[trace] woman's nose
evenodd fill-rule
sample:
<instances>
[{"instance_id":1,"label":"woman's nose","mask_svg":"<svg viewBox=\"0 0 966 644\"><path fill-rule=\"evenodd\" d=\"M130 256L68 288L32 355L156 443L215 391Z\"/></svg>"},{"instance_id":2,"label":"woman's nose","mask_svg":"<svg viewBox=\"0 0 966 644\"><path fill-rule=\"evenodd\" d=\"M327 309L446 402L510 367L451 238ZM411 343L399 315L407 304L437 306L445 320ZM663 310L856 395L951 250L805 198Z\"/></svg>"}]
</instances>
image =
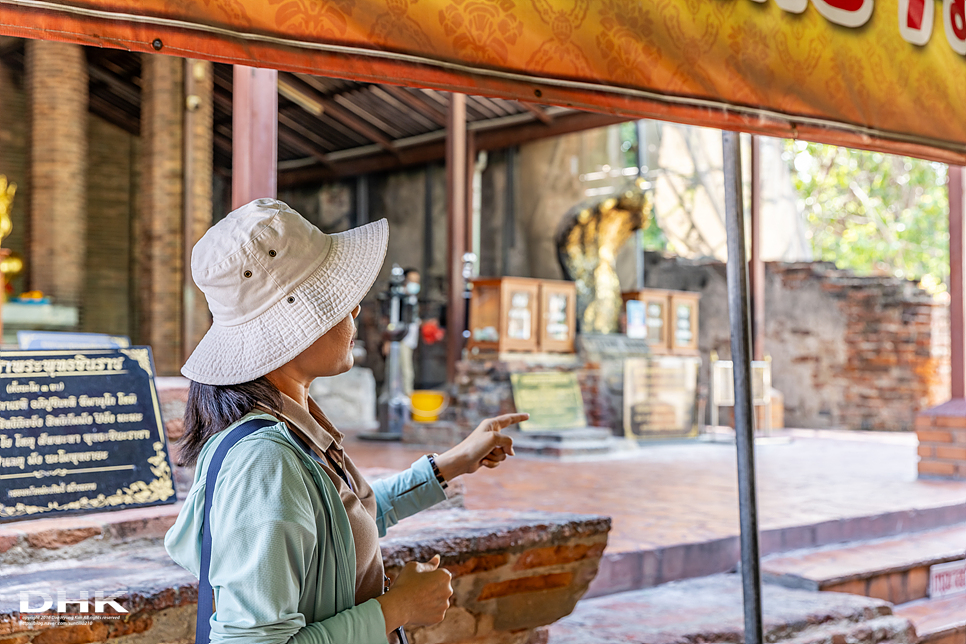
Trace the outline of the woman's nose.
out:
<instances>
[{"instance_id":1,"label":"woman's nose","mask_svg":"<svg viewBox=\"0 0 966 644\"><path fill-rule=\"evenodd\" d=\"M361 305L356 304L358 305L352 310L351 314L353 318L357 318L361 311Z\"/></svg>"}]
</instances>

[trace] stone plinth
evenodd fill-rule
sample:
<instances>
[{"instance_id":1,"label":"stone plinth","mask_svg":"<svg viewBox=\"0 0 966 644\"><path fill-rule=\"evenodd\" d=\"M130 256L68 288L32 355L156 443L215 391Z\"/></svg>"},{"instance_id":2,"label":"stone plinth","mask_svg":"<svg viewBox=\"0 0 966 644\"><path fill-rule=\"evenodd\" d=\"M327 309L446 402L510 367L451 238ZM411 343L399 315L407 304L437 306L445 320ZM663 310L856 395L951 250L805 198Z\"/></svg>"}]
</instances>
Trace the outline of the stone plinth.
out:
<instances>
[{"instance_id":1,"label":"stone plinth","mask_svg":"<svg viewBox=\"0 0 966 644\"><path fill-rule=\"evenodd\" d=\"M471 430L486 418L516 411L510 377L514 373L524 373L548 371L575 372L581 390L587 422L592 426L620 428L620 420L604 396L601 372L598 364L587 364L573 355L535 354L501 354L490 359L476 359L457 362L455 402L440 416L440 421L454 423L464 430Z\"/></svg>"},{"instance_id":2,"label":"stone plinth","mask_svg":"<svg viewBox=\"0 0 966 644\"><path fill-rule=\"evenodd\" d=\"M916 417L916 429L919 440L919 463L918 470L920 476L956 479L966 479L966 399L954 399L921 412Z\"/></svg>"},{"instance_id":3,"label":"stone plinth","mask_svg":"<svg viewBox=\"0 0 966 644\"><path fill-rule=\"evenodd\" d=\"M523 454L561 459L606 455L622 449L632 449L637 447L636 443L614 436L609 428L586 427L554 431L543 431L509 432L514 441L513 445L515 454Z\"/></svg>"},{"instance_id":4,"label":"stone plinth","mask_svg":"<svg viewBox=\"0 0 966 644\"><path fill-rule=\"evenodd\" d=\"M521 644L540 640L540 628L571 612L596 573L611 521L603 517L554 513L499 511L476 512L456 509L425 514L402 521L380 544L390 576L411 559L427 560L439 552L443 565L453 573L454 598L445 620L439 625L408 630L412 644L455 644L471 640L475 644ZM57 559L23 565L3 564L3 585L0 594L0 644L68 642L79 644L126 636L125 644L190 643L193 639L197 598L197 580L169 559L162 546L142 540L116 541L108 539L100 553L85 558ZM28 622L20 619L19 591L28 590L54 596L62 590L70 599L92 589L104 590L105 596L116 593L118 603L130 612L120 620L96 619L84 624ZM85 539L95 545L105 530L91 514L91 533ZM154 537L164 532L156 524L149 532ZM67 604L76 619L79 606Z\"/></svg>"}]
</instances>

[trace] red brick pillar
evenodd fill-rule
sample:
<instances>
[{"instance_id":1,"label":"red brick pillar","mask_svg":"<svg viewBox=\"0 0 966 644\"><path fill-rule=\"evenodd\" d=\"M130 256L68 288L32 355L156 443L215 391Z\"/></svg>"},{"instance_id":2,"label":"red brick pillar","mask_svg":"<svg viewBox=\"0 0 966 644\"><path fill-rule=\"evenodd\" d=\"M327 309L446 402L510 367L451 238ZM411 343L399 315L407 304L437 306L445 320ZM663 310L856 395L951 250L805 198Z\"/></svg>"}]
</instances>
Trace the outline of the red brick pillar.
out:
<instances>
[{"instance_id":1,"label":"red brick pillar","mask_svg":"<svg viewBox=\"0 0 966 644\"><path fill-rule=\"evenodd\" d=\"M212 224L213 123L213 67L210 62L197 60L185 60L185 84L186 106L184 136L185 161L184 248L184 292L183 359L187 359L210 326L210 315L204 296L194 283L190 273L191 249Z\"/></svg>"},{"instance_id":2,"label":"red brick pillar","mask_svg":"<svg viewBox=\"0 0 966 644\"><path fill-rule=\"evenodd\" d=\"M85 52L81 46L50 41L26 40L26 70L31 130L30 153L30 195L28 256L30 288L41 290L52 297L55 304L81 305L85 271L88 87L88 76Z\"/></svg>"},{"instance_id":3,"label":"red brick pillar","mask_svg":"<svg viewBox=\"0 0 966 644\"><path fill-rule=\"evenodd\" d=\"M935 476L951 478L966 479L966 286L963 281L966 270L966 228L964 224L964 174L962 167L950 165L948 174L950 253L950 300L951 400L947 402L922 412L916 417L916 427L919 440L919 475L924 476Z\"/></svg>"},{"instance_id":4,"label":"red brick pillar","mask_svg":"<svg viewBox=\"0 0 966 644\"><path fill-rule=\"evenodd\" d=\"M167 56L144 54L142 59L141 166L140 200L136 225L136 244L139 343L149 344L152 348L158 375L177 375L182 363L183 259L184 248L183 203L184 63L183 59Z\"/></svg>"},{"instance_id":5,"label":"red brick pillar","mask_svg":"<svg viewBox=\"0 0 966 644\"><path fill-rule=\"evenodd\" d=\"M916 428L919 441L919 475L926 476L966 479L966 399L954 399L920 413L916 419Z\"/></svg>"}]
</instances>

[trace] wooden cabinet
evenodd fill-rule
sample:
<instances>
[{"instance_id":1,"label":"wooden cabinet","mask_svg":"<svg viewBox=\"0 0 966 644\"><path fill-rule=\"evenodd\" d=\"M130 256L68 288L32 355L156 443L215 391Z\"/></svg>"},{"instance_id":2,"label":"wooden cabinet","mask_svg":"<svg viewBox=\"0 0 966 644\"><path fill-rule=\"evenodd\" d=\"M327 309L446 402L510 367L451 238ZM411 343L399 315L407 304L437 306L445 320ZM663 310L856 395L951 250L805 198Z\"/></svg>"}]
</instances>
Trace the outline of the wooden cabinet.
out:
<instances>
[{"instance_id":1,"label":"wooden cabinet","mask_svg":"<svg viewBox=\"0 0 966 644\"><path fill-rule=\"evenodd\" d=\"M666 354L670 352L670 344L668 339L669 329L669 299L670 291L658 289L647 289L639 291L623 293L622 296L626 310L628 301L640 302L639 312L630 310L627 316L627 334L631 337L638 337L646 341L652 353L657 354ZM643 329L631 327L636 327L643 326Z\"/></svg>"},{"instance_id":2,"label":"wooden cabinet","mask_svg":"<svg viewBox=\"0 0 966 644\"><path fill-rule=\"evenodd\" d=\"M524 278L507 278L474 280L470 308L468 348L502 352L512 351L527 352L536 351L538 344L539 280Z\"/></svg>"},{"instance_id":3,"label":"wooden cabinet","mask_svg":"<svg viewBox=\"0 0 966 644\"><path fill-rule=\"evenodd\" d=\"M638 311L631 310L627 317L629 335L643 335L653 354L698 355L698 335L699 293L658 289L646 289L642 290L622 293L622 297L626 308L628 301L640 301L643 305L643 317L638 304ZM634 333L633 325L644 325L643 332Z\"/></svg>"},{"instance_id":4,"label":"wooden cabinet","mask_svg":"<svg viewBox=\"0 0 966 644\"><path fill-rule=\"evenodd\" d=\"M575 348L576 326L575 320L576 302L576 287L574 282L550 280L540 280L540 293L541 311L539 325L539 338L538 351L545 352L574 353Z\"/></svg>"},{"instance_id":5,"label":"wooden cabinet","mask_svg":"<svg viewBox=\"0 0 966 644\"><path fill-rule=\"evenodd\" d=\"M672 292L670 296L670 344L672 353L680 355L698 355L698 311L700 295L696 293L684 292Z\"/></svg>"},{"instance_id":6,"label":"wooden cabinet","mask_svg":"<svg viewBox=\"0 0 966 644\"><path fill-rule=\"evenodd\" d=\"M466 346L473 352L487 351L506 352L574 352L576 295L575 286L572 282L510 277L499 278L481 278L473 280L469 319L470 336Z\"/></svg>"}]
</instances>

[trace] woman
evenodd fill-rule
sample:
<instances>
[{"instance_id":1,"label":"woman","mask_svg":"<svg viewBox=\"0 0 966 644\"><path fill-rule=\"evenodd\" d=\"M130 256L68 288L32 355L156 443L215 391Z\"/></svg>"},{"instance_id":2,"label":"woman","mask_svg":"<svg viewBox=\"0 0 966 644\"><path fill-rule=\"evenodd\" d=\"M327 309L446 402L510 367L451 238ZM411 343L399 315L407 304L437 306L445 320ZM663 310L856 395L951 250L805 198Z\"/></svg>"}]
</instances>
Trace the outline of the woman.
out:
<instances>
[{"instance_id":1,"label":"woman","mask_svg":"<svg viewBox=\"0 0 966 644\"><path fill-rule=\"evenodd\" d=\"M210 565L207 577L213 590L216 611L209 621L211 642L242 641L251 644L322 642L342 644L382 644L400 626L434 624L443 619L452 591L448 570L438 568L439 555L424 563L409 562L386 592L378 537L399 520L444 499L446 482L484 466L494 468L512 452L512 441L499 430L528 417L516 413L485 421L463 443L441 455L424 456L399 475L369 485L342 449L342 437L307 393L313 378L339 374L351 368L354 322L362 299L380 272L389 237L385 219L344 233L327 236L282 202L261 198L238 209L210 229L192 251L192 276L207 298L214 322L181 371L191 382L180 454L181 464L197 464L194 482L177 520L164 539L171 558L197 576L202 572L206 490L209 494ZM209 464L216 483L207 491ZM251 420L267 421L257 430Z\"/></svg>"}]
</instances>

